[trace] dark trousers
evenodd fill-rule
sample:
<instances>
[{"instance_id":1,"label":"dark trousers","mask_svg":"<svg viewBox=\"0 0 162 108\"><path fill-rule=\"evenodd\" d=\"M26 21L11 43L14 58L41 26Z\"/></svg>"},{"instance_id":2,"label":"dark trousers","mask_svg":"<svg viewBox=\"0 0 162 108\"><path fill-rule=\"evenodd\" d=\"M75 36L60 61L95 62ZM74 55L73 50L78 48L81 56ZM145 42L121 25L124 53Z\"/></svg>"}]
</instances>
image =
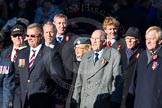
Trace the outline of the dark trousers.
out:
<instances>
[{"instance_id":1,"label":"dark trousers","mask_svg":"<svg viewBox=\"0 0 162 108\"><path fill-rule=\"evenodd\" d=\"M35 93L37 94L30 95L28 100L26 97L24 108L53 108L53 103L52 102L53 100L51 95L50 94L42 93Z\"/></svg>"},{"instance_id":2,"label":"dark trousers","mask_svg":"<svg viewBox=\"0 0 162 108\"><path fill-rule=\"evenodd\" d=\"M21 108L21 96L20 98L21 95L20 86L17 86L15 90L14 103L14 108Z\"/></svg>"}]
</instances>

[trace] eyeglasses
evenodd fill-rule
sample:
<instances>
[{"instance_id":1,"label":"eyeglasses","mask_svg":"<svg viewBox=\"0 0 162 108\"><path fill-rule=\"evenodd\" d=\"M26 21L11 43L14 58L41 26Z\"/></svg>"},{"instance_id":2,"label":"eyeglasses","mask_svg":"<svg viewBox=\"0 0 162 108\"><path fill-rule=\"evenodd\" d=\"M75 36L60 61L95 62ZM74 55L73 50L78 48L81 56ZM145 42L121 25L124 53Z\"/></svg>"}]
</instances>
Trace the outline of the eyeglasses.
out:
<instances>
[{"instance_id":1,"label":"eyeglasses","mask_svg":"<svg viewBox=\"0 0 162 108\"><path fill-rule=\"evenodd\" d=\"M23 35L20 34L11 35L14 37L18 37Z\"/></svg>"},{"instance_id":2,"label":"eyeglasses","mask_svg":"<svg viewBox=\"0 0 162 108\"><path fill-rule=\"evenodd\" d=\"M136 38L125 38L126 41L136 41Z\"/></svg>"},{"instance_id":3,"label":"eyeglasses","mask_svg":"<svg viewBox=\"0 0 162 108\"><path fill-rule=\"evenodd\" d=\"M26 37L30 37L29 36L33 38L38 37L40 37L40 34L36 35L25 35Z\"/></svg>"}]
</instances>

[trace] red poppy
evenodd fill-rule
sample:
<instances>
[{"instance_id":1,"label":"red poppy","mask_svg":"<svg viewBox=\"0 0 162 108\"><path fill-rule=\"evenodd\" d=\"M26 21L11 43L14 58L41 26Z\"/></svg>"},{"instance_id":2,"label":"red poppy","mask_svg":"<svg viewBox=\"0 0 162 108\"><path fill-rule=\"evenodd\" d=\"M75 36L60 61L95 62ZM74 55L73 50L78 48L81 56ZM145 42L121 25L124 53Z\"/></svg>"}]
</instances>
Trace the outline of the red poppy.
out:
<instances>
[{"instance_id":1,"label":"red poppy","mask_svg":"<svg viewBox=\"0 0 162 108\"><path fill-rule=\"evenodd\" d=\"M135 56L136 59L138 59L140 55L138 52Z\"/></svg>"},{"instance_id":2,"label":"red poppy","mask_svg":"<svg viewBox=\"0 0 162 108\"><path fill-rule=\"evenodd\" d=\"M156 60L158 57L157 53L155 56L154 54L152 58L154 59L152 60Z\"/></svg>"},{"instance_id":3,"label":"red poppy","mask_svg":"<svg viewBox=\"0 0 162 108\"><path fill-rule=\"evenodd\" d=\"M8 54L7 57L8 58L10 59L11 58L11 54Z\"/></svg>"},{"instance_id":4,"label":"red poppy","mask_svg":"<svg viewBox=\"0 0 162 108\"><path fill-rule=\"evenodd\" d=\"M117 48L117 50L119 50L123 47L119 44Z\"/></svg>"},{"instance_id":5,"label":"red poppy","mask_svg":"<svg viewBox=\"0 0 162 108\"><path fill-rule=\"evenodd\" d=\"M68 41L70 40L70 36L66 36L65 40Z\"/></svg>"},{"instance_id":6,"label":"red poppy","mask_svg":"<svg viewBox=\"0 0 162 108\"><path fill-rule=\"evenodd\" d=\"M106 60L102 59L101 62L101 64L105 64L106 62Z\"/></svg>"}]
</instances>

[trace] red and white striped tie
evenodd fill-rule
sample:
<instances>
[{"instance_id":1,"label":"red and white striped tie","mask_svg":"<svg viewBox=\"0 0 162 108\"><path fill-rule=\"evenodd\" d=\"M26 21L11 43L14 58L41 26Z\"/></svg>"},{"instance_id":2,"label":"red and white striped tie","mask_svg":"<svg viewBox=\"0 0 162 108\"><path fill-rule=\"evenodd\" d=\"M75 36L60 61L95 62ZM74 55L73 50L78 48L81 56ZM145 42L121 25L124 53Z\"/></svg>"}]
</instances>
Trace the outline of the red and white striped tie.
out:
<instances>
[{"instance_id":1,"label":"red and white striped tie","mask_svg":"<svg viewBox=\"0 0 162 108\"><path fill-rule=\"evenodd\" d=\"M15 48L14 50L15 52L13 59L13 62L16 62L16 59L18 55L18 49Z\"/></svg>"},{"instance_id":2,"label":"red and white striped tie","mask_svg":"<svg viewBox=\"0 0 162 108\"><path fill-rule=\"evenodd\" d=\"M33 53L30 59L29 60L29 73L31 70L31 68L34 62L35 58L35 54L36 50L32 50Z\"/></svg>"}]
</instances>

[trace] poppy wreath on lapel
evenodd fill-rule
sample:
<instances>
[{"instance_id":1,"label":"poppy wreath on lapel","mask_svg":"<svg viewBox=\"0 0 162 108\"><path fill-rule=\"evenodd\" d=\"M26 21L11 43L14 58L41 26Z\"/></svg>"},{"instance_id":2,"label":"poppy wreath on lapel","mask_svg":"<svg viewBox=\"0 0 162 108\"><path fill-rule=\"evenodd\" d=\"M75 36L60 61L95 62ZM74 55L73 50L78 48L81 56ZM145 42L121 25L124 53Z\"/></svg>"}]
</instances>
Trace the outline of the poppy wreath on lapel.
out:
<instances>
[{"instance_id":1,"label":"poppy wreath on lapel","mask_svg":"<svg viewBox=\"0 0 162 108\"><path fill-rule=\"evenodd\" d=\"M71 40L70 39L70 36L66 36L65 39L67 41Z\"/></svg>"},{"instance_id":2,"label":"poppy wreath on lapel","mask_svg":"<svg viewBox=\"0 0 162 108\"><path fill-rule=\"evenodd\" d=\"M117 46L117 50L120 50L122 47L120 44Z\"/></svg>"},{"instance_id":3,"label":"poppy wreath on lapel","mask_svg":"<svg viewBox=\"0 0 162 108\"><path fill-rule=\"evenodd\" d=\"M159 67L159 63L156 61L155 61L158 57L157 53L156 55L153 55L152 58L154 61L152 65L152 69L154 70L158 68Z\"/></svg>"}]
</instances>

